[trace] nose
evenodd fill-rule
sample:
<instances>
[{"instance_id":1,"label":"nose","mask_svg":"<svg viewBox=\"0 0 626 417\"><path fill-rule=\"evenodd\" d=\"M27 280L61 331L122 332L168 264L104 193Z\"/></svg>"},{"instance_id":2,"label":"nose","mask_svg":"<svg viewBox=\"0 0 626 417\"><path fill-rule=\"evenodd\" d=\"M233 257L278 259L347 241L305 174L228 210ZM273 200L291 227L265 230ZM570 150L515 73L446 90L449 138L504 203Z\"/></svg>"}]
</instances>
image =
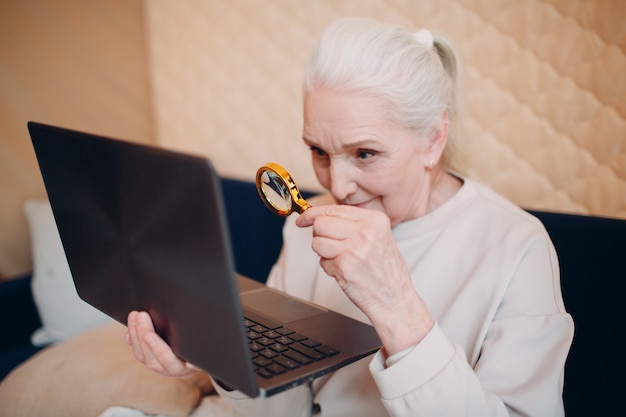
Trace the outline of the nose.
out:
<instances>
[{"instance_id":1,"label":"nose","mask_svg":"<svg viewBox=\"0 0 626 417\"><path fill-rule=\"evenodd\" d=\"M331 161L329 172L330 191L334 198L339 201L345 201L358 189L353 170L348 166L340 161Z\"/></svg>"}]
</instances>

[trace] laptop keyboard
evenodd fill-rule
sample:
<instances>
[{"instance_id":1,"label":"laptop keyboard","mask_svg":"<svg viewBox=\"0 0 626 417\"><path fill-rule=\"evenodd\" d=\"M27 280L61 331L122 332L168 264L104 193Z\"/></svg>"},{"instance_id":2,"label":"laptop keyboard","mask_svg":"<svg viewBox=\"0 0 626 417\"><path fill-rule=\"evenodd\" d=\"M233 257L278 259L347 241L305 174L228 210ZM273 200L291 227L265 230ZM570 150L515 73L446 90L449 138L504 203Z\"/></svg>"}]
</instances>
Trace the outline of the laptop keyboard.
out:
<instances>
[{"instance_id":1,"label":"laptop keyboard","mask_svg":"<svg viewBox=\"0 0 626 417\"><path fill-rule=\"evenodd\" d=\"M248 339L255 371L258 375L264 378L271 378L315 361L321 361L340 352L337 350L279 324L258 316L251 317L248 313L244 320L244 327Z\"/></svg>"}]
</instances>

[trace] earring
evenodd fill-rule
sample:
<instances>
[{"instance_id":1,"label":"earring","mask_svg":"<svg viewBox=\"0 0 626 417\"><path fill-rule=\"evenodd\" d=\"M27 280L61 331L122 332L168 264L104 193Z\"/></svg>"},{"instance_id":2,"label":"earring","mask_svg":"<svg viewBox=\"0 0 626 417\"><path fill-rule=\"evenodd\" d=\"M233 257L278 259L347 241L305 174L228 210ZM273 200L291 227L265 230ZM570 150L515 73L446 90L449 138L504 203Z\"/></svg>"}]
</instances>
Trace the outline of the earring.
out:
<instances>
[{"instance_id":1,"label":"earring","mask_svg":"<svg viewBox=\"0 0 626 417\"><path fill-rule=\"evenodd\" d=\"M436 166L436 164L435 160L431 159L432 160L429 160L425 166L426 170L430 171L431 170Z\"/></svg>"}]
</instances>

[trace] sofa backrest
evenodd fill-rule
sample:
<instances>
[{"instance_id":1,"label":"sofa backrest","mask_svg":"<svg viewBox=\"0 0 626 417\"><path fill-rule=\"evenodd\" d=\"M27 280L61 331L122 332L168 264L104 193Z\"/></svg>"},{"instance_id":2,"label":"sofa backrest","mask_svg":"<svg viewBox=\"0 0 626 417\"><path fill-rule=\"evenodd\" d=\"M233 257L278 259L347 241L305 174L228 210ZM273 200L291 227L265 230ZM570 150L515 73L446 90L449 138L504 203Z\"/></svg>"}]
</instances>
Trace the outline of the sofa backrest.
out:
<instances>
[{"instance_id":1,"label":"sofa backrest","mask_svg":"<svg viewBox=\"0 0 626 417\"><path fill-rule=\"evenodd\" d=\"M234 250L235 264L238 273L264 283L279 254L282 243L282 227L285 219L272 213L265 206L258 195L254 183L235 179L223 178L221 184L227 213L231 244Z\"/></svg>"},{"instance_id":2,"label":"sofa backrest","mask_svg":"<svg viewBox=\"0 0 626 417\"><path fill-rule=\"evenodd\" d=\"M575 335L565 368L564 399L567 417L615 415L616 411L623 408L622 396L624 392L626 373L626 284L626 221L622 220L556 213L532 211L544 224L554 243L559 259L561 274L561 285L565 306L575 322Z\"/></svg>"}]
</instances>

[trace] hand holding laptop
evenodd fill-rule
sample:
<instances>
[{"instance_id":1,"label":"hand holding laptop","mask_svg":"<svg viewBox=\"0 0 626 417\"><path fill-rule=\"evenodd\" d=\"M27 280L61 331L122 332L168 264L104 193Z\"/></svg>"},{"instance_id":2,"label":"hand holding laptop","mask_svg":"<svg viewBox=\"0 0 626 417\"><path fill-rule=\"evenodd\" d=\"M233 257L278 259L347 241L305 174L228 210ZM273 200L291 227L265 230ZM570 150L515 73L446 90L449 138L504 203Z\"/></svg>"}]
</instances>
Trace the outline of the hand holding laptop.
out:
<instances>
[{"instance_id":1,"label":"hand holding laptop","mask_svg":"<svg viewBox=\"0 0 626 417\"><path fill-rule=\"evenodd\" d=\"M148 368L165 376L186 377L194 374L198 371L196 367L189 363L178 358L167 343L156 333L151 319L148 313L132 311L128 317L128 330L125 336L126 343L133 348L134 356Z\"/></svg>"}]
</instances>

